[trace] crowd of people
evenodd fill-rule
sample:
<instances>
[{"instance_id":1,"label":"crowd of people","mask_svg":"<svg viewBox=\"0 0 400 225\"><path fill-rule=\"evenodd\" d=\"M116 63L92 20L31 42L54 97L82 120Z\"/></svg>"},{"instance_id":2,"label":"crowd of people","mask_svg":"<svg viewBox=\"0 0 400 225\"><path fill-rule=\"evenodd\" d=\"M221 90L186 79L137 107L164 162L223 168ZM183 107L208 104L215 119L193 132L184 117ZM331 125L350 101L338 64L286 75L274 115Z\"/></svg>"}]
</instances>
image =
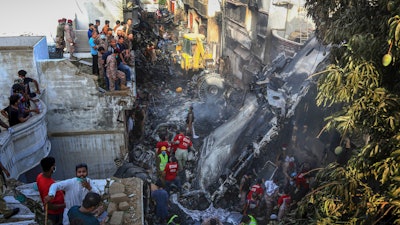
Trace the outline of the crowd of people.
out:
<instances>
[{"instance_id":1,"label":"crowd of people","mask_svg":"<svg viewBox=\"0 0 400 225\"><path fill-rule=\"evenodd\" d=\"M106 89L110 91L114 91L118 89L123 90L130 88L133 81L131 69L134 65L135 57L134 49L136 48L135 44L132 20L133 19L129 18L125 22L117 20L115 26L112 28L109 20L105 20L105 25L100 29L101 20L96 20L95 24L90 23L87 33L90 50L92 57L92 73L99 76L99 78L105 80Z\"/></svg>"},{"instance_id":2,"label":"crowd of people","mask_svg":"<svg viewBox=\"0 0 400 225\"><path fill-rule=\"evenodd\" d=\"M124 21L117 20L114 26L111 25L109 20L104 20L104 26L101 27L101 21L97 18L94 23L89 23L87 33L91 56L92 56L92 74L99 76L99 80L108 91L125 90L132 87L132 82L134 82L134 78L132 74L131 68L135 66L135 53L139 49L140 54L139 58L150 65L154 65L160 52L164 52L165 43L170 43L174 35L167 32L162 24L160 27L158 37L144 41L136 36L140 29L134 30L132 18L129 18ZM63 56L64 50L69 52L71 60L78 60L74 54L77 43L76 36L72 20L63 18L58 20L58 23L55 42L56 42L56 51ZM147 33L152 30L148 28L144 28ZM141 48L145 41L146 48Z\"/></svg>"},{"instance_id":3,"label":"crowd of people","mask_svg":"<svg viewBox=\"0 0 400 225\"><path fill-rule=\"evenodd\" d=\"M0 120L0 126L7 129L12 130L11 126L12 127L18 124L26 122L29 119L34 115L33 113L40 114L40 104L38 98L37 98L41 93L38 82L34 79L27 76L27 72L24 70L18 70L18 78L14 80L10 93L9 102L8 106L4 108L0 111L3 116L9 120L7 122Z\"/></svg>"},{"instance_id":4,"label":"crowd of people","mask_svg":"<svg viewBox=\"0 0 400 225\"><path fill-rule=\"evenodd\" d=\"M271 178L265 178L255 177L254 171L245 173L240 181L239 194L240 204L242 208L242 212L244 216L248 215L252 217L255 222L258 219L275 224L272 222L278 222L282 220L291 207L295 207L297 202L309 192L310 188L310 166L307 162L297 166L295 163L294 157L288 153L287 145L283 145L280 152L277 156L275 163L277 166L277 170Z\"/></svg>"}]
</instances>

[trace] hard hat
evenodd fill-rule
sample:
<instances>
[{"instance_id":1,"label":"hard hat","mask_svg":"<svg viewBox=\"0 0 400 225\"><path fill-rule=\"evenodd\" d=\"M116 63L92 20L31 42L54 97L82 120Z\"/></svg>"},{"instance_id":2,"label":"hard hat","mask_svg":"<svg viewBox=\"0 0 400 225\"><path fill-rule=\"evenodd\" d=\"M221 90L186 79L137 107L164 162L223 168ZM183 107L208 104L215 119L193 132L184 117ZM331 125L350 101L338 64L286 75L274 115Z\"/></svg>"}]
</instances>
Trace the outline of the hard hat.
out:
<instances>
[{"instance_id":1,"label":"hard hat","mask_svg":"<svg viewBox=\"0 0 400 225\"><path fill-rule=\"evenodd\" d=\"M278 218L276 214L271 214L270 219L271 220L277 220Z\"/></svg>"},{"instance_id":2,"label":"hard hat","mask_svg":"<svg viewBox=\"0 0 400 225\"><path fill-rule=\"evenodd\" d=\"M166 151L168 149L164 146L162 146L161 149L162 151Z\"/></svg>"},{"instance_id":3,"label":"hard hat","mask_svg":"<svg viewBox=\"0 0 400 225\"><path fill-rule=\"evenodd\" d=\"M181 93L183 91L182 87L178 87L177 89L176 87L176 92L179 93Z\"/></svg>"},{"instance_id":4,"label":"hard hat","mask_svg":"<svg viewBox=\"0 0 400 225\"><path fill-rule=\"evenodd\" d=\"M337 146L334 151L336 155L340 155L338 154L342 153L343 149L341 146Z\"/></svg>"}]
</instances>

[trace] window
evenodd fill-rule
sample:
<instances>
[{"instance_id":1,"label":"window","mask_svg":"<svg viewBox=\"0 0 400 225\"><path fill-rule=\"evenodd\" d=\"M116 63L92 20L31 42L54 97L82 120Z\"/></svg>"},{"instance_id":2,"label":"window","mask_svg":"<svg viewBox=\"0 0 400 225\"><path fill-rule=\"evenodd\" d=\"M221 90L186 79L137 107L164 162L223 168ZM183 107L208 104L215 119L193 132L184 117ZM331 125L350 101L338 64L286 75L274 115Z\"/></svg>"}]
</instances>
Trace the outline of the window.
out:
<instances>
[{"instance_id":1,"label":"window","mask_svg":"<svg viewBox=\"0 0 400 225\"><path fill-rule=\"evenodd\" d=\"M191 41L187 39L183 39L183 49L182 49L184 53L189 54L187 55L192 55L192 45Z\"/></svg>"},{"instance_id":2,"label":"window","mask_svg":"<svg viewBox=\"0 0 400 225\"><path fill-rule=\"evenodd\" d=\"M227 6L226 13L227 17L240 24L244 26L245 22L246 14L246 6L241 5L237 5L228 3L228 8Z\"/></svg>"},{"instance_id":3,"label":"window","mask_svg":"<svg viewBox=\"0 0 400 225\"><path fill-rule=\"evenodd\" d=\"M268 19L268 15L263 13L258 13L258 17L257 28L257 34L259 37L266 38L267 32Z\"/></svg>"}]
</instances>

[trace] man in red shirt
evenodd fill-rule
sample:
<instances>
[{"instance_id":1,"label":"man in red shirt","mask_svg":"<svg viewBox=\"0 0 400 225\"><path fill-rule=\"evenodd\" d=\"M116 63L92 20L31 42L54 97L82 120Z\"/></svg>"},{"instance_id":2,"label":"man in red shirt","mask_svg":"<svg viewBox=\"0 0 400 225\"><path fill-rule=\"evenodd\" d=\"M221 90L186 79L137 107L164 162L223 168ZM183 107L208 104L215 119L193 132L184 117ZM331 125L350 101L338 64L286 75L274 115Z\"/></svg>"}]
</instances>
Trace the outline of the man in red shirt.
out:
<instances>
[{"instance_id":1,"label":"man in red shirt","mask_svg":"<svg viewBox=\"0 0 400 225\"><path fill-rule=\"evenodd\" d=\"M281 221L288 211L288 210L290 206L291 200L291 196L287 193L289 193L289 191L286 187L285 189L284 187L282 195L278 198L278 202L277 203L279 211L278 212L278 221Z\"/></svg>"},{"instance_id":2,"label":"man in red shirt","mask_svg":"<svg viewBox=\"0 0 400 225\"><path fill-rule=\"evenodd\" d=\"M246 203L243 210L243 215L245 215L249 214L248 210L249 211L250 210L250 214L255 213L258 209L259 204L264 192L264 190L262 186L262 181L261 179L257 179L256 184L253 185L247 195L246 199Z\"/></svg>"},{"instance_id":3,"label":"man in red shirt","mask_svg":"<svg viewBox=\"0 0 400 225\"><path fill-rule=\"evenodd\" d=\"M63 221L63 213L65 206L64 197L64 193L61 191L57 191L55 196L53 200L49 201L46 206L44 199L47 195L49 191L51 184L55 183L54 179L50 176L54 173L56 168L55 163L55 159L52 157L45 157L40 162L43 172L38 175L36 180L41 199L45 208L47 207L48 218L52 223L54 225L61 225Z\"/></svg>"},{"instance_id":4,"label":"man in red shirt","mask_svg":"<svg viewBox=\"0 0 400 225\"><path fill-rule=\"evenodd\" d=\"M166 152L168 156L170 156L171 150L171 145L168 140L168 135L164 135L161 137L161 141L157 142L156 147L156 155L162 154L161 153L161 149L162 147L166 147Z\"/></svg>"},{"instance_id":5,"label":"man in red shirt","mask_svg":"<svg viewBox=\"0 0 400 225\"><path fill-rule=\"evenodd\" d=\"M183 129L181 129L179 134L176 135L173 140L174 144L178 145L177 146L175 154L175 156L178 162L180 170L183 170L185 167L187 161L189 148L190 150L194 150L192 142L189 137L185 135Z\"/></svg>"},{"instance_id":6,"label":"man in red shirt","mask_svg":"<svg viewBox=\"0 0 400 225\"><path fill-rule=\"evenodd\" d=\"M251 199L253 193L255 193L260 196L262 196L264 192L264 189L262 187L262 181L261 179L257 179L257 180L256 184L253 185L250 190L247 196L247 199Z\"/></svg>"},{"instance_id":7,"label":"man in red shirt","mask_svg":"<svg viewBox=\"0 0 400 225\"><path fill-rule=\"evenodd\" d=\"M166 190L168 193L169 195L171 188L171 184L175 185L178 189L180 192L181 186L181 185L179 177L177 175L179 167L177 161L177 159L173 156L172 155L169 159L169 161L166 165L164 171L165 180L166 186Z\"/></svg>"}]
</instances>

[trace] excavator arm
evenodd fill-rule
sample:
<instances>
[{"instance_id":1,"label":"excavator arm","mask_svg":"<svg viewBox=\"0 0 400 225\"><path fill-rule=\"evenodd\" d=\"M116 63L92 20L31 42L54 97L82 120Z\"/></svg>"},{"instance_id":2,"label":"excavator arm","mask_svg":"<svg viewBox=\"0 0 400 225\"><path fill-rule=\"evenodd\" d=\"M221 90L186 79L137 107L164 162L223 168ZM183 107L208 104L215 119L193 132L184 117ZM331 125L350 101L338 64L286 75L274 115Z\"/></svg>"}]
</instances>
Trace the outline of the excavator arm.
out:
<instances>
[{"instance_id":1,"label":"excavator arm","mask_svg":"<svg viewBox=\"0 0 400 225\"><path fill-rule=\"evenodd\" d=\"M205 61L204 56L204 48L202 40L201 40L200 37L196 38L196 45L197 45L194 52L193 53L193 70L197 71L200 67L203 68L204 66Z\"/></svg>"}]
</instances>

